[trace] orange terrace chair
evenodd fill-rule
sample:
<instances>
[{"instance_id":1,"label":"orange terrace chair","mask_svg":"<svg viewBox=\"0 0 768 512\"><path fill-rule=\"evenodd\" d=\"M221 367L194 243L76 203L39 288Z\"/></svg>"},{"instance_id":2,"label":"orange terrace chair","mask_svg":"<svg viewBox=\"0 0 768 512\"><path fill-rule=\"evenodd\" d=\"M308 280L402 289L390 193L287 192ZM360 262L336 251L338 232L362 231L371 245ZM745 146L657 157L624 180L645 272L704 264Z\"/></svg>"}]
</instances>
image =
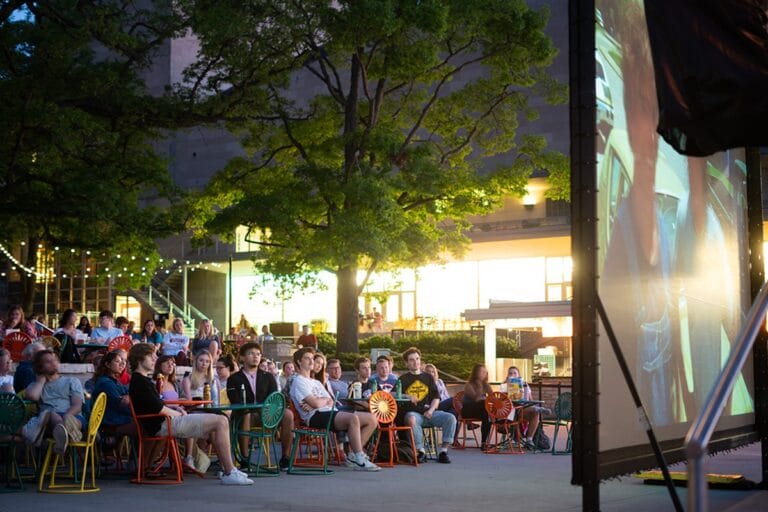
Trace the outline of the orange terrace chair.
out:
<instances>
[{"instance_id":1,"label":"orange terrace chair","mask_svg":"<svg viewBox=\"0 0 768 512\"><path fill-rule=\"evenodd\" d=\"M178 446L171 427L171 417L160 414L153 414L137 415L132 402L130 402L131 411L137 430L138 441L137 446L137 477L130 482L138 484L150 484L161 485L180 484L183 480L183 468ZM167 423L168 434L164 436L159 433L151 436L143 431L141 419L156 418L162 417ZM168 460L171 470L164 474L163 467ZM152 455L159 452L158 456Z\"/></svg>"},{"instance_id":2,"label":"orange terrace chair","mask_svg":"<svg viewBox=\"0 0 768 512\"><path fill-rule=\"evenodd\" d=\"M486 450L486 453L501 454L524 454L521 435L522 425L522 409L514 407L513 403L506 393L498 392L493 392L488 394L485 401L485 408L491 422L491 429L489 435L489 440L496 440L496 444Z\"/></svg>"},{"instance_id":3,"label":"orange terrace chair","mask_svg":"<svg viewBox=\"0 0 768 512\"><path fill-rule=\"evenodd\" d=\"M418 467L418 455L412 428L409 426L396 426L394 422L397 415L397 405L395 400L390 393L383 391L377 391L371 395L369 402L369 409L372 415L377 419L379 434L373 449L372 460L376 460L377 451L384 435L386 435L390 446L389 457L389 462L379 464L393 468L395 459L399 463L400 459L397 449L397 439L396 432L407 432L413 453L413 464Z\"/></svg>"},{"instance_id":4,"label":"orange terrace chair","mask_svg":"<svg viewBox=\"0 0 768 512\"><path fill-rule=\"evenodd\" d=\"M454 448L461 449L465 449L467 440L467 430L469 430L472 434L476 447L480 447L480 441L477 435L477 429L468 429L469 424L477 426L483 421L479 418L470 418L464 417L462 413L464 392L460 390L453 398L453 402L454 410L456 411L458 420Z\"/></svg>"},{"instance_id":5,"label":"orange terrace chair","mask_svg":"<svg viewBox=\"0 0 768 512\"><path fill-rule=\"evenodd\" d=\"M124 336L118 336L112 339L109 343L107 347L107 352L111 352L117 349L122 349L129 352L133 344L133 340L128 336L122 335Z\"/></svg>"},{"instance_id":6,"label":"orange terrace chair","mask_svg":"<svg viewBox=\"0 0 768 512\"><path fill-rule=\"evenodd\" d=\"M2 345L5 349L9 350L12 362L18 362L22 360L22 350L33 341L31 337L25 333L18 331L7 335L4 339Z\"/></svg>"}]
</instances>

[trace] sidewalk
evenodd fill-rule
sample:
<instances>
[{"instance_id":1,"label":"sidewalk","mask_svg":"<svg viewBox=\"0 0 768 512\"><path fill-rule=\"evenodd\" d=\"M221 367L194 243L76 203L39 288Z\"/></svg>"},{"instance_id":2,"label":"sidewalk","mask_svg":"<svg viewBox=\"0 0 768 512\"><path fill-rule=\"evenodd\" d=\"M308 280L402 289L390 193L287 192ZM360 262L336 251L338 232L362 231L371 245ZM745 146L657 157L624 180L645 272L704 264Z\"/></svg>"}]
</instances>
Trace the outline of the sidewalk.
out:
<instances>
[{"instance_id":1,"label":"sidewalk","mask_svg":"<svg viewBox=\"0 0 768 512\"><path fill-rule=\"evenodd\" d=\"M431 461L419 467L400 466L375 473L366 473L335 466L336 473L328 476L302 476L282 474L278 477L257 479L252 487L223 487L211 473L206 479L189 478L179 486L138 486L129 483L127 478L98 480L102 492L85 495L50 495L36 492L36 487L29 481L24 492L5 495L0 505L0 512L15 510L42 510L54 504L56 512L79 512L85 509L111 511L160 510L193 512L215 506L228 511L247 510L333 512L357 512L373 510L433 512L564 511L581 510L581 488L570 484L570 457L546 454L504 455L486 455L473 448L463 451L451 450L452 465L443 465ZM669 511L672 506L665 487L644 485L633 477L602 483L600 490L602 511ZM749 480L760 481L759 444L708 459L707 472L744 474ZM764 491L720 491L709 491L709 511L768 511L768 493ZM684 504L686 489L678 488L679 493ZM683 464L673 469L684 470Z\"/></svg>"}]
</instances>

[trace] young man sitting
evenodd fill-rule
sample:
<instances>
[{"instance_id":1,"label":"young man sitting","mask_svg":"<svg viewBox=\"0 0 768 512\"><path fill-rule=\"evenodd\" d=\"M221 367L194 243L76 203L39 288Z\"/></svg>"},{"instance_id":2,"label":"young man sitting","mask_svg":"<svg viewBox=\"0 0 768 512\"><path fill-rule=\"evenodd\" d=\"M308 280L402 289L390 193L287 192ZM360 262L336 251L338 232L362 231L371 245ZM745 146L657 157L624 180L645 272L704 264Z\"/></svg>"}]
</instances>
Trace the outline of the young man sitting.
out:
<instances>
[{"instance_id":1,"label":"young man sitting","mask_svg":"<svg viewBox=\"0 0 768 512\"><path fill-rule=\"evenodd\" d=\"M165 406L151 377L157 358L154 344L140 343L133 346L128 355L129 364L133 370L129 391L130 398L137 415L158 414L171 417L171 429L174 436L182 438L211 438L222 468L221 482L225 485L250 485L254 482L235 467L232 461L228 419L222 415L200 413L188 414L182 409ZM146 418L141 420L144 431L151 435L168 435L167 422L160 416L154 418Z\"/></svg>"},{"instance_id":2,"label":"young man sitting","mask_svg":"<svg viewBox=\"0 0 768 512\"><path fill-rule=\"evenodd\" d=\"M112 311L108 310L102 310L99 315L99 326L94 328L91 333L91 338L102 344L108 344L113 338L124 335L124 332L120 329L114 326L114 319Z\"/></svg>"},{"instance_id":3,"label":"young man sitting","mask_svg":"<svg viewBox=\"0 0 768 512\"><path fill-rule=\"evenodd\" d=\"M342 367L339 359L330 358L327 363L328 382L334 394L336 394L340 397L347 397L349 392L349 383L341 379L342 375Z\"/></svg>"},{"instance_id":4,"label":"young man sitting","mask_svg":"<svg viewBox=\"0 0 768 512\"><path fill-rule=\"evenodd\" d=\"M397 376L391 373L393 362L389 356L385 355L380 355L376 361L376 374L371 378L377 383L378 389L392 393L398 380Z\"/></svg>"},{"instance_id":5,"label":"young man sitting","mask_svg":"<svg viewBox=\"0 0 768 512\"><path fill-rule=\"evenodd\" d=\"M297 375L291 386L291 399L304 422L311 427L323 429L328 425L329 419L331 427L334 431L346 431L353 454L347 456L346 465L357 470L374 471L380 471L379 467L371 462L363 451L363 447L369 440L377 425L375 418L369 413L340 412L336 409L334 400L320 381L310 377L310 373L314 367L314 360L315 350L310 347L303 347L294 353L294 359L297 369Z\"/></svg>"},{"instance_id":6,"label":"young man sitting","mask_svg":"<svg viewBox=\"0 0 768 512\"><path fill-rule=\"evenodd\" d=\"M52 434L55 440L54 453L63 454L67 448L69 440L80 441L82 437L82 428L85 423L85 419L82 414L82 406L84 402L83 388L78 378L61 376L59 372L60 368L59 357L51 350L41 350L34 355L33 366L37 379L26 388L25 399L40 402L40 409L39 420L32 429L25 428L24 435L31 444L37 445L47 425L51 427Z\"/></svg>"},{"instance_id":7,"label":"young man sitting","mask_svg":"<svg viewBox=\"0 0 768 512\"><path fill-rule=\"evenodd\" d=\"M357 374L356 379L352 383L357 382L361 383L362 398L370 398L372 381L371 376L371 360L366 357L361 357L355 360L354 365ZM353 385L349 385L350 393Z\"/></svg>"},{"instance_id":8,"label":"young man sitting","mask_svg":"<svg viewBox=\"0 0 768 512\"><path fill-rule=\"evenodd\" d=\"M247 342L240 347L239 354L242 364L240 371L231 374L227 381L227 395L231 404L243 404L243 390L245 394L245 403L261 403L272 393L278 391L277 382L273 375L267 371L260 370L259 365L262 354L261 346L255 342ZM287 469L289 465L288 453L290 453L294 420L292 412L286 408L281 423L281 434L282 456L279 462L280 469ZM252 424L261 424L257 412L244 416L241 430L249 430ZM247 448L248 438L244 436L239 441L242 454L248 453Z\"/></svg>"},{"instance_id":9,"label":"young man sitting","mask_svg":"<svg viewBox=\"0 0 768 512\"><path fill-rule=\"evenodd\" d=\"M442 428L442 443L439 451L438 462L447 463L451 462L447 452L448 448L453 441L456 427L456 417L449 413L438 410L440 398L436 385L431 375L421 371L420 351L413 346L403 353L403 358L409 371L401 375L400 379L402 391L410 398L410 403L399 403L398 407L404 411L404 420L406 424L412 427L418 454L419 463L426 462L426 456L424 450L424 439L422 426L434 426Z\"/></svg>"}]
</instances>

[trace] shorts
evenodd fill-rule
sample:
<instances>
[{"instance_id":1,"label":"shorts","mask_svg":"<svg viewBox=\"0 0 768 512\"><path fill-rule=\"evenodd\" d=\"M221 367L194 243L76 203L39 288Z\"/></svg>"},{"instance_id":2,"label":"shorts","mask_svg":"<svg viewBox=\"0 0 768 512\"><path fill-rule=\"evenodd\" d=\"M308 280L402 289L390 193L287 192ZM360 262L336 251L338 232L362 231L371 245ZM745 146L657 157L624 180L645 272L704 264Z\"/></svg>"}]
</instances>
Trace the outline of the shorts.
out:
<instances>
[{"instance_id":1,"label":"shorts","mask_svg":"<svg viewBox=\"0 0 768 512\"><path fill-rule=\"evenodd\" d=\"M83 415L78 413L79 414L74 414L73 417L79 421L82 427L82 428L86 428L88 425L88 423ZM66 414L66 411L62 412L55 411L56 414L63 418Z\"/></svg>"},{"instance_id":2,"label":"shorts","mask_svg":"<svg viewBox=\"0 0 768 512\"><path fill-rule=\"evenodd\" d=\"M170 418L173 435L180 438L205 438L205 414L188 414L183 416L175 416ZM161 436L168 435L167 421L163 421L162 425L158 433Z\"/></svg>"},{"instance_id":3,"label":"shorts","mask_svg":"<svg viewBox=\"0 0 768 512\"><path fill-rule=\"evenodd\" d=\"M310 418L309 423L308 423L310 427L318 429L325 429L328 425L330 416L330 430L335 431L333 418L338 411L333 410L331 411L318 411L313 414Z\"/></svg>"}]
</instances>

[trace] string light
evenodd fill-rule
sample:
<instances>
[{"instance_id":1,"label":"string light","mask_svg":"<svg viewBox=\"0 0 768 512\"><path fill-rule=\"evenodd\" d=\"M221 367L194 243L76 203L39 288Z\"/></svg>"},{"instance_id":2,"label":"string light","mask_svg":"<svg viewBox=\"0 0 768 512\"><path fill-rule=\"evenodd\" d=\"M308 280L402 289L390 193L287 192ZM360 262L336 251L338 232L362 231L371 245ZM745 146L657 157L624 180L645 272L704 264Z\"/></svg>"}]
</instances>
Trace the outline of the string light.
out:
<instances>
[{"instance_id":1,"label":"string light","mask_svg":"<svg viewBox=\"0 0 768 512\"><path fill-rule=\"evenodd\" d=\"M34 267L30 268L27 267L17 260L15 258L7 249L4 245L0 244L0 250L8 259L14 263L14 266L11 266L12 270L17 270L17 266L29 275L28 276L34 275L38 277L43 277L46 275L43 273L39 273L35 271ZM21 245L24 245L23 241Z\"/></svg>"}]
</instances>

